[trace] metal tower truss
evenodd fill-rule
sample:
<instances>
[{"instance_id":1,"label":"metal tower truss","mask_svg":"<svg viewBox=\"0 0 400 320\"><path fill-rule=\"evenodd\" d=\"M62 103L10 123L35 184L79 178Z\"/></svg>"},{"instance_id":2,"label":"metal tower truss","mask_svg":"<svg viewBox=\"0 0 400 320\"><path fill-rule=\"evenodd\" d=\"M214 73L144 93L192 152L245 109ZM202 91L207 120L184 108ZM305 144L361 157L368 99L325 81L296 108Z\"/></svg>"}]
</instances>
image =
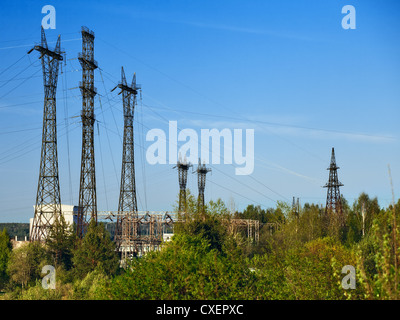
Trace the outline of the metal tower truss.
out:
<instances>
[{"instance_id":1,"label":"metal tower truss","mask_svg":"<svg viewBox=\"0 0 400 320\"><path fill-rule=\"evenodd\" d=\"M329 178L328 183L323 187L327 188L327 196L325 212L326 216L330 216L330 215L334 214L339 221L340 225L343 225L344 221L342 205L339 187L344 186L338 179L337 169L340 169L336 164L334 148L332 148L332 152L330 166L327 170L329 170Z\"/></svg>"},{"instance_id":2,"label":"metal tower truss","mask_svg":"<svg viewBox=\"0 0 400 320\"><path fill-rule=\"evenodd\" d=\"M63 59L60 48L60 35L58 38L54 51L48 49L45 33L42 26L41 33L41 44L33 47L28 54L35 50L39 51L42 65L43 74L44 96L43 126L42 133L42 140L41 155L39 177L34 216L32 227L30 231L30 241L42 241L46 240L49 229L56 218L61 215L61 205L59 179L57 144L56 105L56 92L59 66L59 62Z\"/></svg>"},{"instance_id":3,"label":"metal tower truss","mask_svg":"<svg viewBox=\"0 0 400 320\"><path fill-rule=\"evenodd\" d=\"M206 180L206 174L212 170L208 168L207 168L205 164L201 164L200 160L199 158L199 162L198 167L196 171L198 176L198 193L199 191L198 198L198 213L204 214L205 212L205 202L204 195Z\"/></svg>"},{"instance_id":4,"label":"metal tower truss","mask_svg":"<svg viewBox=\"0 0 400 320\"><path fill-rule=\"evenodd\" d=\"M80 178L79 205L80 211L78 217L77 233L79 237L82 237L89 223L93 218L97 223L97 209L96 188L95 165L94 142L94 124L95 120L94 109L94 97L97 93L94 83L94 71L97 67L97 63L94 59L94 33L85 27L82 27L82 52L78 56L82 69L82 80L79 84L82 96L82 109L81 113L82 127L82 145L81 168Z\"/></svg>"},{"instance_id":5,"label":"metal tower truss","mask_svg":"<svg viewBox=\"0 0 400 320\"><path fill-rule=\"evenodd\" d=\"M183 162L179 158L177 165L172 168L178 168L178 175L180 191L179 196L179 207L178 212L181 213L185 213L186 215L187 210L186 195L186 191L187 179L188 169L193 166L190 162L186 162L186 158Z\"/></svg>"},{"instance_id":6,"label":"metal tower truss","mask_svg":"<svg viewBox=\"0 0 400 320\"><path fill-rule=\"evenodd\" d=\"M137 251L134 245L139 236L137 220L137 210L138 212L136 193L135 174L134 151L134 128L133 124L134 118L134 111L137 101L136 97L141 87L136 84L136 74L134 74L131 86L127 85L123 66L121 69L121 82L114 88L110 91L114 91L117 87L121 90L119 94L122 94L124 117L124 125L123 148L120 192L118 212L125 212L125 216L119 216L117 220L115 237L118 250L125 256Z\"/></svg>"}]
</instances>

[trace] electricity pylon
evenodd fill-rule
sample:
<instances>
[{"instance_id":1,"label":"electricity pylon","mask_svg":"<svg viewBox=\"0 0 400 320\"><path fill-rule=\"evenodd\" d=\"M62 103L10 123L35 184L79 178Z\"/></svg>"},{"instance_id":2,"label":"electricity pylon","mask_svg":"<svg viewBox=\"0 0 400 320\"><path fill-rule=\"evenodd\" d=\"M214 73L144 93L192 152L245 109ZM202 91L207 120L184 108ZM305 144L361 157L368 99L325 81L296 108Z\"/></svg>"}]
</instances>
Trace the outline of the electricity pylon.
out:
<instances>
[{"instance_id":1,"label":"electricity pylon","mask_svg":"<svg viewBox=\"0 0 400 320\"><path fill-rule=\"evenodd\" d=\"M206 174L211 171L211 169L206 167L205 163L201 164L200 158L199 160L198 167L196 171L198 176L198 193L199 191L198 198L198 213L200 214L204 214L205 212L205 202L204 195L206 180Z\"/></svg>"},{"instance_id":2,"label":"electricity pylon","mask_svg":"<svg viewBox=\"0 0 400 320\"><path fill-rule=\"evenodd\" d=\"M94 59L94 33L83 26L81 31L82 37L82 53L79 53L78 58L82 67L82 80L79 84L82 96L82 109L81 113L82 127L82 145L81 168L80 179L79 202L79 210L77 228L77 233L79 237L83 237L87 226L91 220L97 221L97 209L96 186L95 165L94 142L94 124L95 120L94 109L94 97L97 93L94 83L94 71L97 67L97 63Z\"/></svg>"},{"instance_id":3,"label":"electricity pylon","mask_svg":"<svg viewBox=\"0 0 400 320\"><path fill-rule=\"evenodd\" d=\"M180 191L179 196L179 206L178 210L179 214L184 213L186 217L187 210L186 193L187 177L188 169L193 166L192 165L191 163L186 161L186 159L183 160L185 161L181 161L181 159L179 159L176 166L172 167L178 169L178 175Z\"/></svg>"},{"instance_id":4,"label":"electricity pylon","mask_svg":"<svg viewBox=\"0 0 400 320\"><path fill-rule=\"evenodd\" d=\"M41 241L46 240L49 230L53 222L61 216L61 205L59 179L57 144L56 103L56 92L59 66L59 62L63 59L60 48L60 37L59 35L54 51L48 49L45 33L43 27L41 29L41 44L33 47L28 54L35 50L39 51L42 65L43 74L44 96L43 126L42 133L42 141L40 167L39 177L34 217L32 227L30 234L30 241Z\"/></svg>"},{"instance_id":5,"label":"electricity pylon","mask_svg":"<svg viewBox=\"0 0 400 320\"><path fill-rule=\"evenodd\" d=\"M119 94L122 94L124 117L124 127L123 146L122 163L121 178L120 193L118 211L124 215L118 215L116 227L115 238L118 249L125 258L136 251L135 245L138 235L138 211L136 194L135 175L134 152L134 128L133 124L134 116L134 109L138 100L136 99L140 86L136 84L136 74L134 74L131 86L127 85L123 66L121 69L121 82L114 88L110 91L114 91L117 87L121 90Z\"/></svg>"},{"instance_id":6,"label":"electricity pylon","mask_svg":"<svg viewBox=\"0 0 400 320\"><path fill-rule=\"evenodd\" d=\"M329 179L327 184L323 187L327 188L327 197L325 211L325 216L335 215L337 221L338 220L340 225L344 224L343 210L342 205L340 191L339 187L344 186L338 179L337 169L340 169L336 164L334 148L332 148L330 167L326 169L329 170Z\"/></svg>"}]
</instances>

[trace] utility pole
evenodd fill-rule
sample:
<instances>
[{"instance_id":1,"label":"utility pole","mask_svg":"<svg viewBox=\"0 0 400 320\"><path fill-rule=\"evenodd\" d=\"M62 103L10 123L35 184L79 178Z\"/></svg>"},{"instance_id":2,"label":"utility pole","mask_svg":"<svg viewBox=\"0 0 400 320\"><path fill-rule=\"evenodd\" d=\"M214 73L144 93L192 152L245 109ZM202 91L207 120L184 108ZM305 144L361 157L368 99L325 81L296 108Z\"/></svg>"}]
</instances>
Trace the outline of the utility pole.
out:
<instances>
[{"instance_id":1,"label":"utility pole","mask_svg":"<svg viewBox=\"0 0 400 320\"><path fill-rule=\"evenodd\" d=\"M182 163L181 159L179 159L176 166L172 167L178 169L178 175L180 191L179 196L179 207L178 212L187 215L186 190L187 180L187 176L188 170L192 165L189 161L189 163L186 162L186 158Z\"/></svg>"},{"instance_id":2,"label":"utility pole","mask_svg":"<svg viewBox=\"0 0 400 320\"><path fill-rule=\"evenodd\" d=\"M79 84L82 96L82 109L81 113L82 127L82 145L81 168L80 179L79 202L79 209L77 229L77 233L79 237L83 237L87 226L91 220L97 221L97 209L96 186L95 165L94 142L94 124L95 120L94 109L94 98L97 93L94 83L94 70L98 67L97 63L94 59L94 33L85 27L82 27L81 33L82 35L82 52L78 56L82 69L82 80Z\"/></svg>"},{"instance_id":3,"label":"utility pole","mask_svg":"<svg viewBox=\"0 0 400 320\"><path fill-rule=\"evenodd\" d=\"M198 213L204 215L205 211L205 202L204 195L206 179L206 174L211 171L211 169L206 167L205 163L201 164L200 158L199 160L198 167L196 171L198 176L198 188L199 192L198 197Z\"/></svg>"},{"instance_id":4,"label":"utility pole","mask_svg":"<svg viewBox=\"0 0 400 320\"><path fill-rule=\"evenodd\" d=\"M136 105L138 92L141 88L136 83L136 74L134 74L131 86L127 85L126 79L123 67L121 69L121 82L114 88L110 91L114 91L117 87L121 90L119 94L122 94L124 117L124 125L123 148L120 193L118 211L120 213L117 220L115 237L118 249L125 258L136 251L135 245L138 235L138 211L136 194L135 175L134 152L134 128L133 124L134 116L134 109Z\"/></svg>"},{"instance_id":5,"label":"utility pole","mask_svg":"<svg viewBox=\"0 0 400 320\"><path fill-rule=\"evenodd\" d=\"M27 53L29 54L34 50L40 52L43 74L44 96L43 126L42 133L42 140L41 155L39 177L34 216L32 227L30 234L30 241L42 241L46 239L50 228L56 219L60 218L61 212L61 204L59 178L57 144L56 105L56 92L59 66L59 62L63 60L60 48L60 35L58 38L54 51L48 49L45 33L43 27L41 29L41 44L35 46Z\"/></svg>"},{"instance_id":6,"label":"utility pole","mask_svg":"<svg viewBox=\"0 0 400 320\"><path fill-rule=\"evenodd\" d=\"M335 214L338 220L340 225L342 226L344 225L344 221L342 205L339 187L344 185L338 180L337 168L338 169L340 168L336 164L334 148L332 148L330 167L326 169L329 170L329 179L327 184L323 187L327 188L327 197L325 210L325 214L328 215Z\"/></svg>"}]
</instances>

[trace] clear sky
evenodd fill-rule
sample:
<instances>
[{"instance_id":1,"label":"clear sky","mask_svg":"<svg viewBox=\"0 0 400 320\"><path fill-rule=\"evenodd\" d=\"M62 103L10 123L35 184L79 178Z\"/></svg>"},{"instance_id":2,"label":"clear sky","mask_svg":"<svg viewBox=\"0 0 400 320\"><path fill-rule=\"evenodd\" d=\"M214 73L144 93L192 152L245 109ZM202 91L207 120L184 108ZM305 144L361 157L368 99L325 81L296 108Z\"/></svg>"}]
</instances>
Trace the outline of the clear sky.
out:
<instances>
[{"instance_id":1,"label":"clear sky","mask_svg":"<svg viewBox=\"0 0 400 320\"><path fill-rule=\"evenodd\" d=\"M177 121L179 129L191 128L200 134L201 129L255 129L254 172L248 176L235 176L234 165L211 165L212 171L207 177L206 200L221 198L230 206L233 198L235 209L242 209L251 203L273 208L278 200L290 202L293 196L299 197L301 202L325 203L326 189L320 188L327 182L331 148L335 148L342 194L352 203L362 191L377 197L381 206L387 206L392 198L388 167L390 163L395 197L400 196L400 110L400 1L349 0L193 1L51 1L0 1L0 222L27 222L33 215L39 169L43 107L42 71L37 52L26 54L39 40L43 5L52 4L56 10L56 30L45 30L49 46L53 48L58 34L67 57L58 78L57 100L59 165L62 204L78 204L81 145L81 126L80 122L81 98L78 83L81 79L81 70L77 56L81 49L80 28L84 25L95 32L95 57L101 70L95 70L95 84L99 93L95 100L96 125L95 132L98 210L117 210L121 164L123 121L121 96L111 90L120 80L120 69L123 65L129 82L135 71L142 88L142 100L135 109L136 176L139 210L171 210L178 194L178 175L171 165L151 165L146 161L145 151L152 143L145 140L146 132L157 127L168 133L168 121ZM351 4L356 8L356 30L342 29L342 6ZM188 186L197 196L197 176L189 172Z\"/></svg>"}]
</instances>

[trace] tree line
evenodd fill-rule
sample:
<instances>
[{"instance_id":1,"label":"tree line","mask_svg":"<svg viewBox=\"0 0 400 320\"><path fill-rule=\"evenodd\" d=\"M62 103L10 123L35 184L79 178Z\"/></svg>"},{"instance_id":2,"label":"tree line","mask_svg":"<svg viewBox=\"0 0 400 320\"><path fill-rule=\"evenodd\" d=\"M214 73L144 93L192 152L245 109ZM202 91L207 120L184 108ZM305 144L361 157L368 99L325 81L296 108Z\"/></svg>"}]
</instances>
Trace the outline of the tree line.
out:
<instances>
[{"instance_id":1,"label":"tree line","mask_svg":"<svg viewBox=\"0 0 400 320\"><path fill-rule=\"evenodd\" d=\"M221 199L207 203L204 211L198 212L196 197L187 191L185 222L175 224L172 240L163 244L161 250L147 253L144 257L135 258L122 268L109 233L102 223L91 223L83 239L78 239L72 227L66 224L62 218L55 223L45 244L33 242L12 251L8 233L4 229L0 235L0 299L201 299L254 299L258 300L273 299L399 299L399 213L400 201L385 208L380 207L377 198L371 198L363 192L351 205L343 198L343 222L334 216L326 215L324 207L307 203L296 211L287 203L279 202L275 208L264 209L250 204L244 211L230 212ZM260 234L258 242L247 238L246 231L230 233L229 220L234 218L260 220ZM44 265L53 265L56 271L56 289L43 289L41 281L43 276L41 270ZM354 266L356 287L348 290L343 287L343 279L347 275L341 272L344 266Z\"/></svg>"}]
</instances>

